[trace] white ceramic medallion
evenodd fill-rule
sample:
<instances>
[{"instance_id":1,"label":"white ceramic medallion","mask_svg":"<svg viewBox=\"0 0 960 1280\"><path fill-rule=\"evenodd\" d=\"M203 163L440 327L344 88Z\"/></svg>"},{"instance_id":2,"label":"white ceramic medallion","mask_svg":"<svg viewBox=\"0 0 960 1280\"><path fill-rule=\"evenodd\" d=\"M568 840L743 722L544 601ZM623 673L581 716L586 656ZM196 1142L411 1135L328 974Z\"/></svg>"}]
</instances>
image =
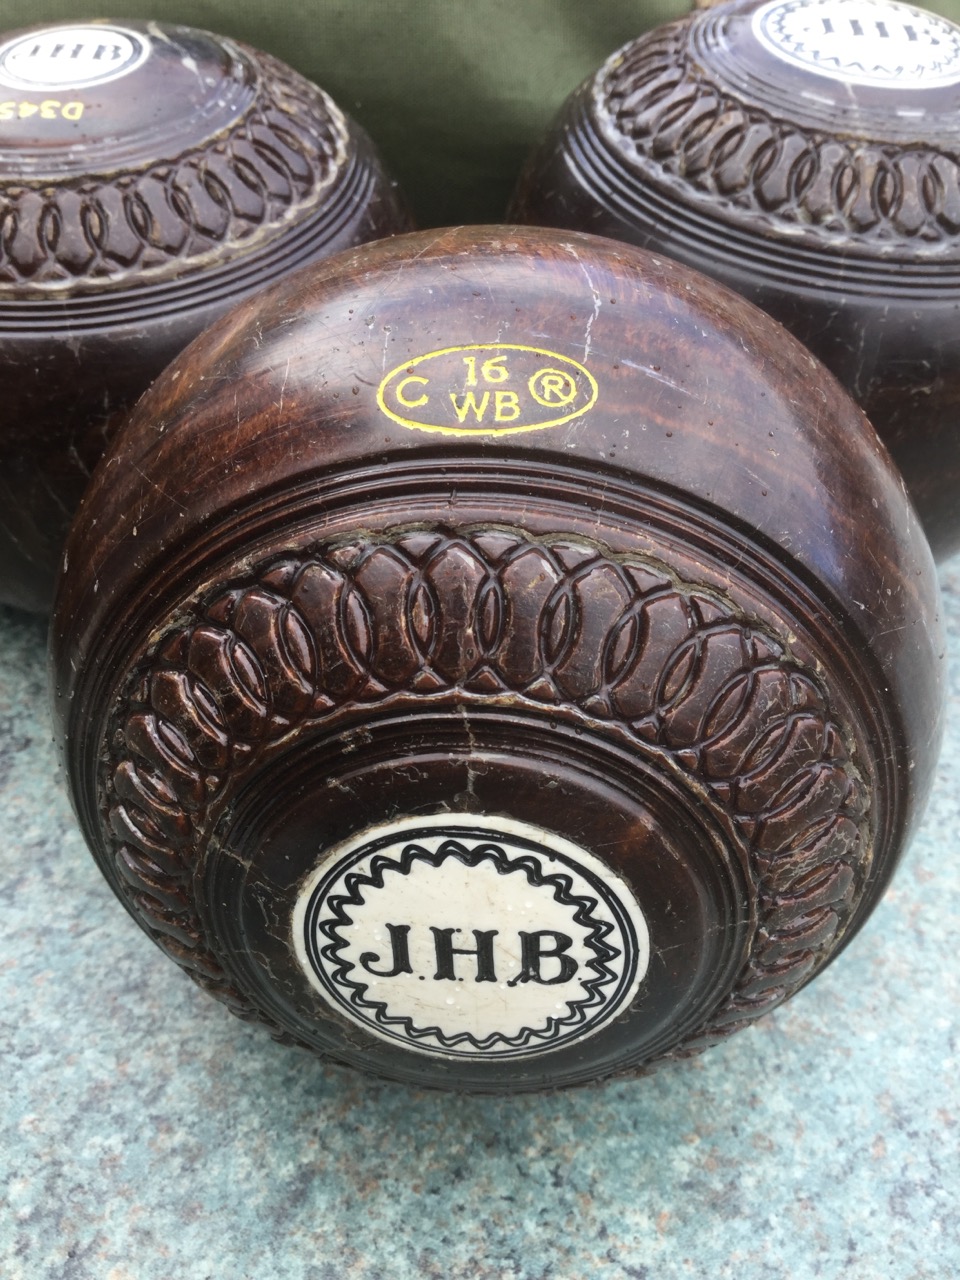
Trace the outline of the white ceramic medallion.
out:
<instances>
[{"instance_id":1,"label":"white ceramic medallion","mask_svg":"<svg viewBox=\"0 0 960 1280\"><path fill-rule=\"evenodd\" d=\"M629 1006L646 972L651 947L645 917L631 889L598 858L564 838L509 818L445 814L407 819L371 828L331 852L300 889L292 919L296 955L313 985L342 1013L376 1036L428 1054L482 1059L533 1056L591 1035Z\"/></svg>"}]
</instances>

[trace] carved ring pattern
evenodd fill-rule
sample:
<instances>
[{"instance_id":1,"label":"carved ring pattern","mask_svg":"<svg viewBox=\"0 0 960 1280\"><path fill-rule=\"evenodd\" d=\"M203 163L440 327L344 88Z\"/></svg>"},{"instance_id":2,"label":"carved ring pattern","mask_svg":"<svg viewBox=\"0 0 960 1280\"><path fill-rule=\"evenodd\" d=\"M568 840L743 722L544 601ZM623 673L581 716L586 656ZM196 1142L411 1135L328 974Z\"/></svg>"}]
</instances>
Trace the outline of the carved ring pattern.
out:
<instances>
[{"instance_id":1,"label":"carved ring pattern","mask_svg":"<svg viewBox=\"0 0 960 1280\"><path fill-rule=\"evenodd\" d=\"M593 104L599 120L616 135L625 159L636 168L681 182L739 212L782 221L801 228L817 227L829 234L877 242L906 241L937 246L960 233L960 155L936 147L862 141L805 128L751 101L748 105L705 75L691 49L691 23L684 20L636 41L609 60L593 82Z\"/></svg>"},{"instance_id":2,"label":"carved ring pattern","mask_svg":"<svg viewBox=\"0 0 960 1280\"><path fill-rule=\"evenodd\" d=\"M494 698L557 711L565 705L628 737L639 752L667 761L707 794L747 856L757 898L758 924L750 955L728 999L683 1047L694 1050L734 1030L785 998L825 960L850 920L873 853L867 797L821 678L798 664L781 642L712 590L676 581L663 566L634 555L620 556L570 537L531 541L522 532L485 530L459 534L407 531L273 562L197 601L131 673L110 721L101 785L104 830L126 899L154 940L201 984L243 1016L262 1018L229 983L202 928L192 889L218 798L290 737L397 698L423 702Z\"/></svg>"},{"instance_id":3,"label":"carved ring pattern","mask_svg":"<svg viewBox=\"0 0 960 1280\"><path fill-rule=\"evenodd\" d=\"M318 194L343 163L346 139L344 120L327 96L268 55L257 54L258 86L254 101L229 129L173 159L93 178L7 182L0 197L0 284L60 285L87 281L121 281L135 272L137 279L170 277L205 265L214 251L218 261L310 213Z\"/></svg>"}]
</instances>

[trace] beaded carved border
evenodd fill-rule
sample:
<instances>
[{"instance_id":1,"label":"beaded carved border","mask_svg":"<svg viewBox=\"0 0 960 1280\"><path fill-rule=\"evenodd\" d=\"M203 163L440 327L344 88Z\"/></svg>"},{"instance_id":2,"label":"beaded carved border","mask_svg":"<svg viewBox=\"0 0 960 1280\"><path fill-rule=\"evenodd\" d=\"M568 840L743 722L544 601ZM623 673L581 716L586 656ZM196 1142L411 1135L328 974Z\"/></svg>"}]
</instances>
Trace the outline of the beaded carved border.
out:
<instances>
[{"instance_id":1,"label":"beaded carved border","mask_svg":"<svg viewBox=\"0 0 960 1280\"><path fill-rule=\"evenodd\" d=\"M133 274L138 281L169 278L203 268L214 254L218 262L306 216L344 162L347 135L344 120L327 96L273 58L257 55L258 87L253 103L229 129L176 158L104 176L57 182L7 181L0 198L0 285L60 286L90 282L122 283Z\"/></svg>"},{"instance_id":2,"label":"beaded carved border","mask_svg":"<svg viewBox=\"0 0 960 1280\"><path fill-rule=\"evenodd\" d=\"M104 830L122 890L144 928L193 978L244 1016L261 1016L232 988L203 931L194 884L216 808L236 776L260 766L296 735L362 716L365 707L505 700L555 714L566 706L623 735L646 757L664 757L711 800L746 853L757 897L758 924L750 954L727 999L684 1046L693 1049L746 1023L788 996L824 962L851 920L873 853L868 797L847 736L831 716L829 695L819 675L795 662L783 643L713 590L678 581L660 564L561 536L535 541L516 529L461 532L405 531L274 561L242 580L210 592L143 657L122 692L108 726L100 792Z\"/></svg>"},{"instance_id":3,"label":"beaded carved border","mask_svg":"<svg viewBox=\"0 0 960 1280\"><path fill-rule=\"evenodd\" d=\"M799 230L812 226L846 239L853 235L869 242L905 241L940 246L960 233L960 156L930 146L860 141L800 126L754 102L746 103L704 74L691 48L691 21L687 19L633 42L609 60L593 82L590 96L599 122L615 137L618 150L629 167L677 180L741 213L782 221Z\"/></svg>"}]
</instances>

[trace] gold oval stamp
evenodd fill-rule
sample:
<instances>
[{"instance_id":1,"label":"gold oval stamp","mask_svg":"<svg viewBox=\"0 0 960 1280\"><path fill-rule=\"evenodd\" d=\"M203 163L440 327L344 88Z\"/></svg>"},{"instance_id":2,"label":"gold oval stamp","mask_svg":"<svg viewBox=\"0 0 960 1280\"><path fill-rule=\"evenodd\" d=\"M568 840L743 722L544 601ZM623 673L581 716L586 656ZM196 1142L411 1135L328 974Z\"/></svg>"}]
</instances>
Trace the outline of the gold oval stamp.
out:
<instances>
[{"instance_id":1,"label":"gold oval stamp","mask_svg":"<svg viewBox=\"0 0 960 1280\"><path fill-rule=\"evenodd\" d=\"M496 343L450 347L420 355L394 368L381 381L377 395L378 406L389 417L405 427L459 436L505 435L560 426L583 415L597 402L598 384L590 372L576 360L548 350L517 344Z\"/></svg>"}]
</instances>

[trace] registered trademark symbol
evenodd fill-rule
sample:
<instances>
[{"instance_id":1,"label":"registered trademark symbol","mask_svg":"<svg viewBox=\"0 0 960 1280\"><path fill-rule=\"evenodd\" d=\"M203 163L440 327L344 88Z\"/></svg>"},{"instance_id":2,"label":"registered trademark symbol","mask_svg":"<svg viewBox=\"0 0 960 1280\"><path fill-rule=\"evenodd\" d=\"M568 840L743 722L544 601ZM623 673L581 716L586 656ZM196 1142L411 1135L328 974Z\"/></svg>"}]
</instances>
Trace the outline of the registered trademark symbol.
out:
<instances>
[{"instance_id":1,"label":"registered trademark symbol","mask_svg":"<svg viewBox=\"0 0 960 1280\"><path fill-rule=\"evenodd\" d=\"M539 371L530 378L528 384L531 394L538 403L546 407L565 407L575 400L578 390L575 378L568 372L553 368L547 368Z\"/></svg>"}]
</instances>

